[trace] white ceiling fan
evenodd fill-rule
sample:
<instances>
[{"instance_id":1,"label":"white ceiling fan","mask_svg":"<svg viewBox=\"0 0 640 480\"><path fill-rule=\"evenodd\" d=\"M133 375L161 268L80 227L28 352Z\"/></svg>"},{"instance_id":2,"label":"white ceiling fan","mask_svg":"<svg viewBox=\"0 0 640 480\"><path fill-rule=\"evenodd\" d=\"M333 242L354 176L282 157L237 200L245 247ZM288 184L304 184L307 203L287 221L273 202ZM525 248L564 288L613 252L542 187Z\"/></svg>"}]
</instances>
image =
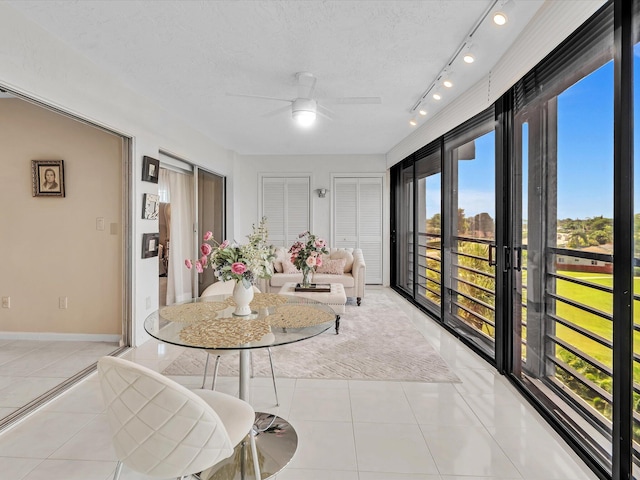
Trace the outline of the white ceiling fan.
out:
<instances>
[{"instance_id":1,"label":"white ceiling fan","mask_svg":"<svg viewBox=\"0 0 640 480\"><path fill-rule=\"evenodd\" d=\"M296 98L289 99L265 96L242 94L227 93L228 96L244 97L287 102L289 105L268 113L264 116L271 116L279 114L286 111L291 110L292 117L299 125L307 127L313 124L318 114L327 118L331 118L332 111L325 106L328 104L382 104L382 97L360 97L314 98L315 88L317 79L312 73L306 72L299 72L295 74L298 91Z\"/></svg>"}]
</instances>

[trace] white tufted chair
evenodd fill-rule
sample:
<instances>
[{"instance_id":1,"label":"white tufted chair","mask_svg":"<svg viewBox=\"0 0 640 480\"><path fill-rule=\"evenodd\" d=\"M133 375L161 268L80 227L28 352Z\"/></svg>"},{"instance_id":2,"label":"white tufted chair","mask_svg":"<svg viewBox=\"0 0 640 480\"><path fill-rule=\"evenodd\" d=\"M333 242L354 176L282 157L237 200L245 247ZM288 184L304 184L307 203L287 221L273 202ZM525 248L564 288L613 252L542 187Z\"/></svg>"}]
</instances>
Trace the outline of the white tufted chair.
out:
<instances>
[{"instance_id":1,"label":"white tufted chair","mask_svg":"<svg viewBox=\"0 0 640 480\"><path fill-rule=\"evenodd\" d=\"M119 479L123 464L135 471L154 477L183 477L206 470L232 455L234 449L249 433L251 444L256 478L260 478L253 428L256 413L247 402L225 394L208 390L190 390L156 372L132 362L114 357L103 357L98 362L98 372L114 447L118 461L113 480Z\"/></svg>"},{"instance_id":2,"label":"white tufted chair","mask_svg":"<svg viewBox=\"0 0 640 480\"><path fill-rule=\"evenodd\" d=\"M209 361L211 355L215 355L216 357L211 389L214 390L217 377L218 369L221 356L232 353L232 350L226 350L206 349L207 355L203 378L202 388L205 388ZM235 281L218 281L205 288L201 295L201 298L206 296L226 294L232 294L235 285ZM276 402L276 406L279 406L279 402L273 365L271 348L267 347L272 376L272 380L274 388ZM260 293L260 290L256 286L252 286L255 293ZM266 338L262 340L271 344L272 338Z\"/></svg>"}]
</instances>

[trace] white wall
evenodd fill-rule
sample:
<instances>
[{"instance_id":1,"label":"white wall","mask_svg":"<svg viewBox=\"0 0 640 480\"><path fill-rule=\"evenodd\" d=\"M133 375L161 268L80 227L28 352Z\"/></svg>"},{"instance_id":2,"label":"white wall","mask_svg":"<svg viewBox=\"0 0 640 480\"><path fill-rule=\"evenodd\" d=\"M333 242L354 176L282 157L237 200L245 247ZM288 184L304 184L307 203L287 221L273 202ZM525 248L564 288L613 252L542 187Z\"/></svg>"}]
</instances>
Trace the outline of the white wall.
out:
<instances>
[{"instance_id":1,"label":"white wall","mask_svg":"<svg viewBox=\"0 0 640 480\"><path fill-rule=\"evenodd\" d=\"M228 177L232 176L232 158L229 152L199 132L185 126L179 119L132 92L116 79L106 74L85 58L80 56L71 48L28 21L4 3L0 3L0 85L11 90L96 123L133 139L133 179L132 210L135 221L132 230L133 293L132 291L134 329L133 342L137 345L147 339L141 323L147 315L157 308L158 290L158 262L154 259L141 259L141 241L143 232L158 232L158 223L140 219L142 193L157 193L157 185L141 181L142 156L147 155L157 158L160 149L173 153L179 157ZM150 302L147 309L147 298Z\"/></svg>"},{"instance_id":2,"label":"white wall","mask_svg":"<svg viewBox=\"0 0 640 480\"><path fill-rule=\"evenodd\" d=\"M388 286L389 260L388 256L389 248L389 192L386 170L385 155L321 155L299 156L243 156L237 155L234 167L234 179L235 187L233 195L235 229L229 232L229 236L242 242L251 231L251 225L259 220L259 180L261 174L295 174L310 175L312 194L311 198L312 206L311 228L313 233L329 240L331 232L331 192L324 198L319 198L315 190L322 187L332 189L331 176L338 174L352 174L356 177L363 174L378 174L385 175L383 198L383 256L384 274L383 283Z\"/></svg>"}]
</instances>

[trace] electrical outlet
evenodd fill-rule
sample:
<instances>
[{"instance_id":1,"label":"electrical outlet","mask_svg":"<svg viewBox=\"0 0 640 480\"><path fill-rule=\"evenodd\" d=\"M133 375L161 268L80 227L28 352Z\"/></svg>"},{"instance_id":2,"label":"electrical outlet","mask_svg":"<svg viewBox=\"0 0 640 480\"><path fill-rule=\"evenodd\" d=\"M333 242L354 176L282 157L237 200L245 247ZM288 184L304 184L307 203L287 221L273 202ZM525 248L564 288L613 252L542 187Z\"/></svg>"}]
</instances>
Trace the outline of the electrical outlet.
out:
<instances>
[{"instance_id":1,"label":"electrical outlet","mask_svg":"<svg viewBox=\"0 0 640 480\"><path fill-rule=\"evenodd\" d=\"M103 217L100 217L96 218L96 230L100 231L104 231L105 229L105 221Z\"/></svg>"},{"instance_id":2,"label":"electrical outlet","mask_svg":"<svg viewBox=\"0 0 640 480\"><path fill-rule=\"evenodd\" d=\"M9 296L6 296L2 297L2 308L10 308L10 298Z\"/></svg>"},{"instance_id":3,"label":"electrical outlet","mask_svg":"<svg viewBox=\"0 0 640 480\"><path fill-rule=\"evenodd\" d=\"M67 309L67 297L65 296L61 297L59 297L59 309Z\"/></svg>"}]
</instances>

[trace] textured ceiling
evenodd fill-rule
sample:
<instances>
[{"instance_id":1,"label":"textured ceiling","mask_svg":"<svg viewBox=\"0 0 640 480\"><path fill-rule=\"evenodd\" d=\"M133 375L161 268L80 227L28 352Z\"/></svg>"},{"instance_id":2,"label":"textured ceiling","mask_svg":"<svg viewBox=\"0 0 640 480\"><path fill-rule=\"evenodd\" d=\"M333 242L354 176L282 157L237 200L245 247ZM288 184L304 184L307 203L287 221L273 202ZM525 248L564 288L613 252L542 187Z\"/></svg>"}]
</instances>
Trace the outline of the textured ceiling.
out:
<instances>
[{"instance_id":1,"label":"textured ceiling","mask_svg":"<svg viewBox=\"0 0 640 480\"><path fill-rule=\"evenodd\" d=\"M221 145L242 154L385 154L411 132L409 111L454 53L493 0L353 1L168 1L54 1L10 0L9 4L133 89L177 115ZM474 43L478 61L471 66L454 64L457 85L448 94L458 94L488 72L544 1L540 0L514 0L514 10L506 27L498 28L487 19L478 29ZM267 116L287 104L275 101L227 96L229 92L295 99L295 72L310 71L317 77L317 97L382 96L381 105L332 105L333 119L320 118L311 129L302 129L293 123L290 112ZM440 103L429 102L428 109L430 116L450 100L446 96Z\"/></svg>"}]
</instances>

